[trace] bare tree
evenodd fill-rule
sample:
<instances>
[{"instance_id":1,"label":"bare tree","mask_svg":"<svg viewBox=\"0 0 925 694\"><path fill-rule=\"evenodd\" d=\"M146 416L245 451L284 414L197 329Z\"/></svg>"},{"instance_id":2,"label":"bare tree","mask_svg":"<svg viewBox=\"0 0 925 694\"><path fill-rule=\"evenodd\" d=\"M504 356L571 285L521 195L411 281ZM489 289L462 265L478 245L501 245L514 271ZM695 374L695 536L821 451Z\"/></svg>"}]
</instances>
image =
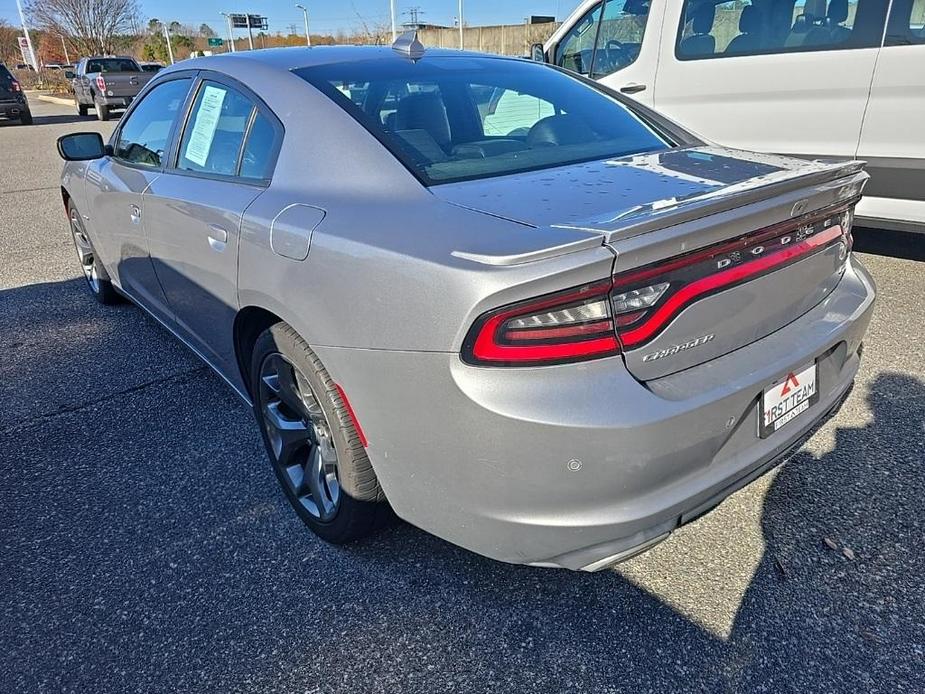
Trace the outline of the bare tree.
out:
<instances>
[{"instance_id":1,"label":"bare tree","mask_svg":"<svg viewBox=\"0 0 925 694\"><path fill-rule=\"evenodd\" d=\"M136 27L138 8L136 0L28 0L27 11L35 24L59 34L69 36L83 55L109 54L114 53L122 35L133 32Z\"/></svg>"},{"instance_id":2,"label":"bare tree","mask_svg":"<svg viewBox=\"0 0 925 694\"><path fill-rule=\"evenodd\" d=\"M391 43L391 25L383 20L367 20L365 17L355 10L357 18L357 26L354 31L353 36L348 40L352 43L358 43L368 45L383 45Z\"/></svg>"},{"instance_id":3,"label":"bare tree","mask_svg":"<svg viewBox=\"0 0 925 694\"><path fill-rule=\"evenodd\" d=\"M4 20L0 18L0 62L5 61L9 61L16 64L22 60L19 56L18 40L19 30L11 26Z\"/></svg>"}]
</instances>

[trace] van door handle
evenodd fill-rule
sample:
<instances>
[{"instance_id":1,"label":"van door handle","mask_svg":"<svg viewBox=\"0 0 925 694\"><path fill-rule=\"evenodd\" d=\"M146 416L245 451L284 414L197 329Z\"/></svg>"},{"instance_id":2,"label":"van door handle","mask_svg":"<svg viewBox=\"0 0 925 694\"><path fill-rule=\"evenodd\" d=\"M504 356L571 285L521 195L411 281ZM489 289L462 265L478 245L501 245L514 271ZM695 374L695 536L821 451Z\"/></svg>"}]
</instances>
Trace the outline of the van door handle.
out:
<instances>
[{"instance_id":1,"label":"van door handle","mask_svg":"<svg viewBox=\"0 0 925 694\"><path fill-rule=\"evenodd\" d=\"M224 250L228 236L226 230L220 226L215 224L208 224L208 230L209 244L214 250L219 251Z\"/></svg>"},{"instance_id":2,"label":"van door handle","mask_svg":"<svg viewBox=\"0 0 925 694\"><path fill-rule=\"evenodd\" d=\"M130 207L130 218L133 224L139 224L141 217L141 210L137 205L131 204Z\"/></svg>"},{"instance_id":3,"label":"van door handle","mask_svg":"<svg viewBox=\"0 0 925 694\"><path fill-rule=\"evenodd\" d=\"M632 82L627 84L620 88L620 92L627 94L632 94L644 91L648 87L644 84L636 83L632 83Z\"/></svg>"}]
</instances>

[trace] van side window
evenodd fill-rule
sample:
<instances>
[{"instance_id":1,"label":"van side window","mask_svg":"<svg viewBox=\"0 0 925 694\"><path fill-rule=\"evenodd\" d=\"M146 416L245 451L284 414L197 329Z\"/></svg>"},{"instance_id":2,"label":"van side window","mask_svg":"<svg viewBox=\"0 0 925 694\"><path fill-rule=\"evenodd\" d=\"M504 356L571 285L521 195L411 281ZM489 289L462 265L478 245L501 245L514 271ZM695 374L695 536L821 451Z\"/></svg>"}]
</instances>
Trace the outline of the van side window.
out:
<instances>
[{"instance_id":1,"label":"van side window","mask_svg":"<svg viewBox=\"0 0 925 694\"><path fill-rule=\"evenodd\" d=\"M592 78L600 78L624 68L634 62L638 57L644 36L649 10L650 0L607 0L598 32L591 74Z\"/></svg>"},{"instance_id":2,"label":"van side window","mask_svg":"<svg viewBox=\"0 0 925 694\"><path fill-rule=\"evenodd\" d=\"M809 51L879 47L883 32L887 0L799 0L795 3L791 0L736 0L716 3L711 0L685 0L678 32L675 54L679 60L686 60ZM924 0L900 0L909 3Z\"/></svg>"},{"instance_id":3,"label":"van side window","mask_svg":"<svg viewBox=\"0 0 925 694\"><path fill-rule=\"evenodd\" d=\"M925 44L925 0L892 0L890 15L885 45L889 46Z\"/></svg>"},{"instance_id":4,"label":"van side window","mask_svg":"<svg viewBox=\"0 0 925 694\"><path fill-rule=\"evenodd\" d=\"M597 5L579 19L557 46L555 64L581 74L588 75L591 70L595 44L601 13L601 5Z\"/></svg>"}]
</instances>

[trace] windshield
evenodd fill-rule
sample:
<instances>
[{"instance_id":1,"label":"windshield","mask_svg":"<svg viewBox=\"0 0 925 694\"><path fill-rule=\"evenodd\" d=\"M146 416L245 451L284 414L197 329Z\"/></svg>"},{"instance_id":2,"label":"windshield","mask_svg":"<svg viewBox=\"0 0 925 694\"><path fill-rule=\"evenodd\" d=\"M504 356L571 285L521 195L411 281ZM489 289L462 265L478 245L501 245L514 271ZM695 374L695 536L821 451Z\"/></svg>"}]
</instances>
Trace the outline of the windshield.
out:
<instances>
[{"instance_id":1,"label":"windshield","mask_svg":"<svg viewBox=\"0 0 925 694\"><path fill-rule=\"evenodd\" d=\"M140 72L138 65L133 60L127 59L94 59L88 62L86 72L91 73L131 72Z\"/></svg>"},{"instance_id":2,"label":"windshield","mask_svg":"<svg viewBox=\"0 0 925 694\"><path fill-rule=\"evenodd\" d=\"M485 58L441 57L418 61L374 60L317 66L293 71L329 96L366 127L428 185L495 176L664 149L670 145L617 99L560 71L533 62Z\"/></svg>"}]
</instances>

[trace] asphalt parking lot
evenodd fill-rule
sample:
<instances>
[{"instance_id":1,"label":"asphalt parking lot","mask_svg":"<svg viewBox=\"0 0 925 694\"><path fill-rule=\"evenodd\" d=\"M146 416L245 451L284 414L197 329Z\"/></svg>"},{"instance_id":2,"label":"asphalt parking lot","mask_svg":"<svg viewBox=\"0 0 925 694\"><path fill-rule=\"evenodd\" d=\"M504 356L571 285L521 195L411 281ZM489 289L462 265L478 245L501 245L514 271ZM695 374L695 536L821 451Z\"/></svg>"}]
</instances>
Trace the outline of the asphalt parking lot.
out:
<instances>
[{"instance_id":1,"label":"asphalt parking lot","mask_svg":"<svg viewBox=\"0 0 925 694\"><path fill-rule=\"evenodd\" d=\"M871 230L858 232L859 255L878 281L880 297L855 390L839 414L784 466L757 481L647 554L612 570L589 574L509 566L473 555L399 522L369 541L342 549L326 546L303 527L278 490L249 411L211 372L136 307L99 307L85 291L59 195L56 137L66 132L114 127L33 98L34 127L0 124L0 690L12 692L508 692L922 692L925 683L925 239Z\"/></svg>"}]
</instances>

